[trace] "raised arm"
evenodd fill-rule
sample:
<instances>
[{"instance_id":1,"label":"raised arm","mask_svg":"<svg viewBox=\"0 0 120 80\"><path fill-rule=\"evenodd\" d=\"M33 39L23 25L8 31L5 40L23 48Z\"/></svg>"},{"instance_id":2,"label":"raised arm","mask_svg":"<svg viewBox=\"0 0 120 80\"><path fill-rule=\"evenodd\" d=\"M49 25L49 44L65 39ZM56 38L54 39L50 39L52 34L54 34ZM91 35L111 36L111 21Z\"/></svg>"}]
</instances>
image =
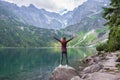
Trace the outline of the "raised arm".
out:
<instances>
[{"instance_id":1,"label":"raised arm","mask_svg":"<svg viewBox=\"0 0 120 80\"><path fill-rule=\"evenodd\" d=\"M71 41L74 37L73 37L69 39L68 38L67 42Z\"/></svg>"},{"instance_id":2,"label":"raised arm","mask_svg":"<svg viewBox=\"0 0 120 80\"><path fill-rule=\"evenodd\" d=\"M53 36L54 39L60 42L61 42L58 38L54 37Z\"/></svg>"}]
</instances>

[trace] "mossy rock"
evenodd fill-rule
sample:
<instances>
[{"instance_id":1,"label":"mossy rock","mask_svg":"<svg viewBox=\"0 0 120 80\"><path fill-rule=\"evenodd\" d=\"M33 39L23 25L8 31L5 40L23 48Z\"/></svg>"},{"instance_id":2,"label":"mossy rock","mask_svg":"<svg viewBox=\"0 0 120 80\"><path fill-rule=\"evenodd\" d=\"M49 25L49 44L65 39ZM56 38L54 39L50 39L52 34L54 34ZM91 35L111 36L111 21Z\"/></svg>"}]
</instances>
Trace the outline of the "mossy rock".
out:
<instances>
[{"instance_id":1,"label":"mossy rock","mask_svg":"<svg viewBox=\"0 0 120 80\"><path fill-rule=\"evenodd\" d=\"M120 54L117 55L118 59L117 58L116 62L120 62Z\"/></svg>"},{"instance_id":2,"label":"mossy rock","mask_svg":"<svg viewBox=\"0 0 120 80\"><path fill-rule=\"evenodd\" d=\"M120 64L117 64L116 66L120 71Z\"/></svg>"}]
</instances>

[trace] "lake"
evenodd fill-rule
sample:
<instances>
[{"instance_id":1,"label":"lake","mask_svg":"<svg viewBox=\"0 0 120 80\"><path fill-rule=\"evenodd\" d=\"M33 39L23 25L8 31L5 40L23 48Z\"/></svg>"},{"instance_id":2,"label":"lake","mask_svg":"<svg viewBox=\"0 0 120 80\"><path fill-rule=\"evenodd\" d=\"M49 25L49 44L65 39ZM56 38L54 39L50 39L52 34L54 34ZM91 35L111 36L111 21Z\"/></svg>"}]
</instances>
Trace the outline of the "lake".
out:
<instances>
[{"instance_id":1,"label":"lake","mask_svg":"<svg viewBox=\"0 0 120 80\"><path fill-rule=\"evenodd\" d=\"M49 80L49 76L56 66L59 66L60 60L60 48L0 48L0 80ZM69 64L70 66L74 66L73 64L82 59L86 56L89 56L96 52L94 48L68 48L68 52ZM65 65L65 62L64 63Z\"/></svg>"}]
</instances>

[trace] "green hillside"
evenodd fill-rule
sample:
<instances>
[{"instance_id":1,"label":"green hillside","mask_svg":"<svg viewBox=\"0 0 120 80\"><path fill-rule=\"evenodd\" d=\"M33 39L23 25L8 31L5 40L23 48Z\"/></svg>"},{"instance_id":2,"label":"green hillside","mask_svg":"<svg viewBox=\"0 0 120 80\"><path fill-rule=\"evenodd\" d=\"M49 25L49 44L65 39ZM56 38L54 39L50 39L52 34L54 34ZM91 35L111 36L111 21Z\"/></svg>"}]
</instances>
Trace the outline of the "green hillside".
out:
<instances>
[{"instance_id":1,"label":"green hillside","mask_svg":"<svg viewBox=\"0 0 120 80\"><path fill-rule=\"evenodd\" d=\"M43 29L34 27L35 26L26 25L17 21L16 21L13 19L1 20L0 18L0 47L36 47L40 46L38 47L45 46L50 46L50 41L52 40L52 36L55 35L54 31L52 30Z\"/></svg>"},{"instance_id":2,"label":"green hillside","mask_svg":"<svg viewBox=\"0 0 120 80\"><path fill-rule=\"evenodd\" d=\"M97 29L93 30L95 29L88 31L90 32L82 31L81 31L77 33L77 37L70 42L69 45L69 46L74 47L87 46L95 46L99 44L100 42L101 44L103 40L104 42L105 38L106 40L108 36L106 35L108 31L108 30L107 26L106 28L101 29Z\"/></svg>"}]
</instances>

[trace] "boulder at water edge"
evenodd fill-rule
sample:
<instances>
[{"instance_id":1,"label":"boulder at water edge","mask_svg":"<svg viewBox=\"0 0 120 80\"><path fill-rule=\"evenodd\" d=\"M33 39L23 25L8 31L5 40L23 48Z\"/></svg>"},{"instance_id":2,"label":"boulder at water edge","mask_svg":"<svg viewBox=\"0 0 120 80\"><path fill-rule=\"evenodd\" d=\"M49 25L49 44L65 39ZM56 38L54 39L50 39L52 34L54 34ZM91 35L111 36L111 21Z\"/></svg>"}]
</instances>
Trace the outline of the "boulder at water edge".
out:
<instances>
[{"instance_id":1,"label":"boulder at water edge","mask_svg":"<svg viewBox=\"0 0 120 80\"><path fill-rule=\"evenodd\" d=\"M73 67L67 66L68 67L64 66L59 66L55 68L50 77L50 80L78 80L78 79L81 80L77 72ZM77 79L75 79L76 75L77 77Z\"/></svg>"}]
</instances>

